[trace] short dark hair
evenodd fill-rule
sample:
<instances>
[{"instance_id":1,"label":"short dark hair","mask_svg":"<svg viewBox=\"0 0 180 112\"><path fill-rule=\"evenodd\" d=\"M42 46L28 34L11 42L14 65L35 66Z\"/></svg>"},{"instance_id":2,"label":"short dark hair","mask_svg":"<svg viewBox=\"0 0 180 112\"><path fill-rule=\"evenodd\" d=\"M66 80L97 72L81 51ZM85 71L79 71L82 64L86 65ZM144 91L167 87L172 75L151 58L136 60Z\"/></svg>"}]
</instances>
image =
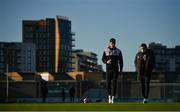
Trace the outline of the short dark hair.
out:
<instances>
[{"instance_id":1,"label":"short dark hair","mask_svg":"<svg viewBox=\"0 0 180 112\"><path fill-rule=\"evenodd\" d=\"M144 47L147 48L147 45L144 43L142 43L140 47Z\"/></svg>"},{"instance_id":2,"label":"short dark hair","mask_svg":"<svg viewBox=\"0 0 180 112\"><path fill-rule=\"evenodd\" d=\"M110 42L111 42L115 44L116 43L116 39L112 38L111 37Z\"/></svg>"}]
</instances>

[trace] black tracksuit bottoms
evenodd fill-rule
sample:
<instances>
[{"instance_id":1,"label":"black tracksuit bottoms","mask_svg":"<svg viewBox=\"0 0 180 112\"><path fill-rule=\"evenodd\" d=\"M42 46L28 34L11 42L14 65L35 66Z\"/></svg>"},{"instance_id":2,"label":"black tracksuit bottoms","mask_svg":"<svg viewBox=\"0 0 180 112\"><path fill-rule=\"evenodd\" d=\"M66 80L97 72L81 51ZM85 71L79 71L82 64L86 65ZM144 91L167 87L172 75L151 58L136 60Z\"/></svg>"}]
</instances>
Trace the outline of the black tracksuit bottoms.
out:
<instances>
[{"instance_id":1,"label":"black tracksuit bottoms","mask_svg":"<svg viewBox=\"0 0 180 112\"><path fill-rule=\"evenodd\" d=\"M118 74L118 70L107 70L107 75L106 73L107 77L106 75L107 87L107 89L108 95L115 96L116 95L117 83Z\"/></svg>"},{"instance_id":2,"label":"black tracksuit bottoms","mask_svg":"<svg viewBox=\"0 0 180 112\"><path fill-rule=\"evenodd\" d=\"M149 94L149 89L150 81L150 77L142 77L141 80L141 84L142 96L147 99Z\"/></svg>"}]
</instances>

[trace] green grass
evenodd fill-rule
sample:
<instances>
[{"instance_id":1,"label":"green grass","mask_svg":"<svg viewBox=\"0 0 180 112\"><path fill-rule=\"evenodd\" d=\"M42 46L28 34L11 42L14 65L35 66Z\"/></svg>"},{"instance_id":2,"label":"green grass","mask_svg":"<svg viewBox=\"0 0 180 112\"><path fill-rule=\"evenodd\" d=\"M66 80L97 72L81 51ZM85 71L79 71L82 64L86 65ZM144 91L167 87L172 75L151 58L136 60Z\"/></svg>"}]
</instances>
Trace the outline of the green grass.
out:
<instances>
[{"instance_id":1,"label":"green grass","mask_svg":"<svg viewBox=\"0 0 180 112\"><path fill-rule=\"evenodd\" d=\"M10 103L8 104L0 104L0 111L179 111L180 109L180 103L150 103L146 104L138 103L116 103L112 104L104 103L85 103L87 104L81 103Z\"/></svg>"}]
</instances>

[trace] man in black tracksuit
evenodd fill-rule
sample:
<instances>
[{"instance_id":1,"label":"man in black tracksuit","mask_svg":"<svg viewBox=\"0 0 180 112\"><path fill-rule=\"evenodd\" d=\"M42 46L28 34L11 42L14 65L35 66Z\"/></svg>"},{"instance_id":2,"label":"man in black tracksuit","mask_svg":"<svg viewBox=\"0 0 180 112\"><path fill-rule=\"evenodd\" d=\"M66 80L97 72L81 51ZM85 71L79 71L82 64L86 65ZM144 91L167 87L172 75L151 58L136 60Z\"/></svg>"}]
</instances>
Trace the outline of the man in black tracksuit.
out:
<instances>
[{"instance_id":1,"label":"man in black tracksuit","mask_svg":"<svg viewBox=\"0 0 180 112\"><path fill-rule=\"evenodd\" d=\"M107 85L108 99L109 97L108 102L110 103L114 103L114 96L116 95L117 81L118 76L119 72L122 73L123 65L123 60L121 50L119 50L119 49L115 47L116 41L114 38L111 38L109 44L109 45L105 50L103 54L102 59L103 63L107 64L106 65L106 71L107 75L106 77Z\"/></svg>"},{"instance_id":2,"label":"man in black tracksuit","mask_svg":"<svg viewBox=\"0 0 180 112\"><path fill-rule=\"evenodd\" d=\"M144 43L142 43L140 47L139 51L136 55L135 60L135 65L138 77L138 79L141 83L142 94L143 98L144 98L143 103L147 103L147 101L149 93L149 87L151 76L152 71L155 65L155 59L154 54L152 50L147 48L147 45Z\"/></svg>"}]
</instances>

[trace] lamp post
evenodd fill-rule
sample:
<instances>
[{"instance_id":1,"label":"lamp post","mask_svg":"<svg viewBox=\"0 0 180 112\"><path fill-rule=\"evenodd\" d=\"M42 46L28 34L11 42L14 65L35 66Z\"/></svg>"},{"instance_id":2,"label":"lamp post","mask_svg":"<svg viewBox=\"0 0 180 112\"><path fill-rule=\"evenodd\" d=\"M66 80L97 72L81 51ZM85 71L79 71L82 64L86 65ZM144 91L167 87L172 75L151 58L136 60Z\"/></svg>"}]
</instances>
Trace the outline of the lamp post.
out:
<instances>
[{"instance_id":1,"label":"lamp post","mask_svg":"<svg viewBox=\"0 0 180 112\"><path fill-rule=\"evenodd\" d=\"M9 57L8 50L9 50L7 46L6 53L6 102L10 101L9 100L9 81L8 77L9 67Z\"/></svg>"},{"instance_id":2,"label":"lamp post","mask_svg":"<svg viewBox=\"0 0 180 112\"><path fill-rule=\"evenodd\" d=\"M6 102L8 102L9 98L8 100L9 94L9 86L8 73L8 68L9 70L8 66L9 67L7 62L6 69L6 73L7 71L6 76Z\"/></svg>"}]
</instances>

